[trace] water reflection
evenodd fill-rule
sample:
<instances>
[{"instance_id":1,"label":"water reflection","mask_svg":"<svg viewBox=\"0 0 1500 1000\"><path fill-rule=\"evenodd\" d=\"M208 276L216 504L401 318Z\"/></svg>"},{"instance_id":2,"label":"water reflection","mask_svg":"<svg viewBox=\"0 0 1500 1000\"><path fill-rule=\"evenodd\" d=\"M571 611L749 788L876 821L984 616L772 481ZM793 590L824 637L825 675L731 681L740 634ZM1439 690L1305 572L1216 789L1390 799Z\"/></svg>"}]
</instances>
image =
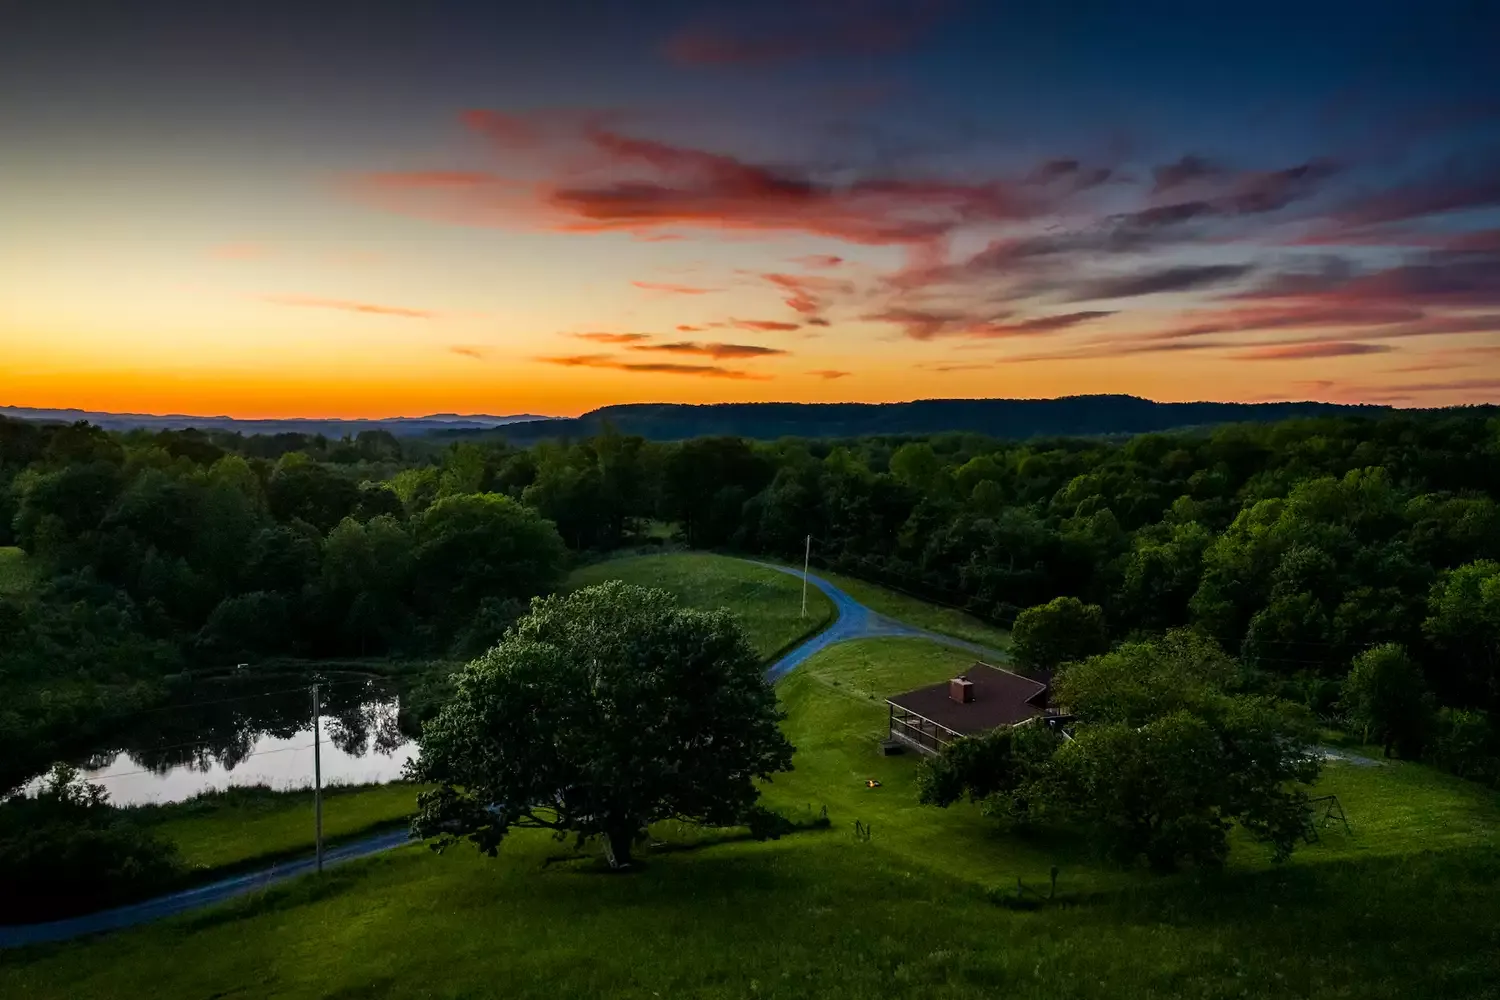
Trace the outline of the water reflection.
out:
<instances>
[{"instance_id":1,"label":"water reflection","mask_svg":"<svg viewBox=\"0 0 1500 1000\"><path fill-rule=\"evenodd\" d=\"M111 739L109 747L93 749L78 761L88 778L108 789L112 803L122 805L181 801L203 791L235 785L266 784L279 788L310 786L313 779L311 678L281 677L273 679L231 679L185 685L175 692L169 706L139 714ZM321 765L324 783L390 781L400 776L403 764L416 753L409 740L416 723L402 714L399 689L375 678L343 676L320 680Z\"/></svg>"}]
</instances>

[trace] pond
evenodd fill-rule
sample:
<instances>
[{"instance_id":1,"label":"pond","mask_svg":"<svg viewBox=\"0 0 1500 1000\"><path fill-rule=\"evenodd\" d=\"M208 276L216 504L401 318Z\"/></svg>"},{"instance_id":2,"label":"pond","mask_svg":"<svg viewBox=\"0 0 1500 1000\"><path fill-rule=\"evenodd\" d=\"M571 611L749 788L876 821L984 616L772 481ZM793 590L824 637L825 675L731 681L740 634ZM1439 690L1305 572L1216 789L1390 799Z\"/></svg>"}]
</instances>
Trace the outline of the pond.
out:
<instances>
[{"instance_id":1,"label":"pond","mask_svg":"<svg viewBox=\"0 0 1500 1000\"><path fill-rule=\"evenodd\" d=\"M197 684L179 691L172 704L138 714L130 728L77 762L85 778L107 789L112 805L180 802L204 791L236 785L264 784L280 790L312 786L315 777L310 679L282 676L255 680L222 680ZM319 717L321 774L324 785L391 781L401 776L404 764L416 756L413 722L402 715L399 690L381 680L348 675L321 679Z\"/></svg>"}]
</instances>

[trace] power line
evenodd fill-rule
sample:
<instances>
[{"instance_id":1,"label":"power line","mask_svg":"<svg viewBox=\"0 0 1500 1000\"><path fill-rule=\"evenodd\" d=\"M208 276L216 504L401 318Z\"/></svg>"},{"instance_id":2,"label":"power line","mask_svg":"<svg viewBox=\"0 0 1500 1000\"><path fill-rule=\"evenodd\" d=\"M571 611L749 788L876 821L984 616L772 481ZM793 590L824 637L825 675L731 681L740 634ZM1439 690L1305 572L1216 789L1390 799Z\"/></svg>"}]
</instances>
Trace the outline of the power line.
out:
<instances>
[{"instance_id":1,"label":"power line","mask_svg":"<svg viewBox=\"0 0 1500 1000\"><path fill-rule=\"evenodd\" d=\"M144 774L160 774L161 772L153 768L146 768L139 770L99 776L81 776L81 780L93 783L97 783L123 777ZM256 751L245 755L241 760L263 755L282 753L301 750L312 749L312 743L303 746L285 747L261 751Z\"/></svg>"}]
</instances>

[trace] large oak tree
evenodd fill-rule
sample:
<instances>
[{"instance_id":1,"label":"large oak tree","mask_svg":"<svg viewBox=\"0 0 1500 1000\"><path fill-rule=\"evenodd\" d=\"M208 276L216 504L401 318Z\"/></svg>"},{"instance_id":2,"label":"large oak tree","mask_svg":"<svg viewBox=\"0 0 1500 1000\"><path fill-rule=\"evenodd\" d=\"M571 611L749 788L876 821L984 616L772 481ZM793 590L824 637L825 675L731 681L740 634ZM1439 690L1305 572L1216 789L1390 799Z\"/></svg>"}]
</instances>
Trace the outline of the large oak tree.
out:
<instances>
[{"instance_id":1,"label":"large oak tree","mask_svg":"<svg viewBox=\"0 0 1500 1000\"><path fill-rule=\"evenodd\" d=\"M613 582L535 601L529 614L488 653L467 665L457 679L455 696L423 730L420 759L411 766L412 778L439 786L421 795L414 832L443 846L464 837L492 856L511 828L543 828L584 839L602 836L612 865L629 865L632 841L652 822L672 818L715 826L744 822L759 794L755 781L790 768L793 749L781 732L775 697L740 626L729 612L685 610L668 593Z\"/></svg>"}]
</instances>

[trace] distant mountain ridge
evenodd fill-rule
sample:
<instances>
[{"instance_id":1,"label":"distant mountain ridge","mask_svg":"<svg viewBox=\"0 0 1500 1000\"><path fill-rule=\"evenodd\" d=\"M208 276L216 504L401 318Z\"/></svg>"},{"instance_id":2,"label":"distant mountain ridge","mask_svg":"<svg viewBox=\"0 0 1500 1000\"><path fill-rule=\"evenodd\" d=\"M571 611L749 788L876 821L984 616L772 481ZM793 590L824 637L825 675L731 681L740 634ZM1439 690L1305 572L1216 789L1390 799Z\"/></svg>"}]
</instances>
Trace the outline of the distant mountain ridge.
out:
<instances>
[{"instance_id":1,"label":"distant mountain ridge","mask_svg":"<svg viewBox=\"0 0 1500 1000\"><path fill-rule=\"evenodd\" d=\"M934 399L892 403L743 403L697 404L653 403L610 405L570 419L535 415L433 414L421 417L241 419L224 416L153 415L62 409L0 408L0 415L40 421L87 421L111 429L167 430L192 427L252 434L301 433L336 437L379 428L401 436L433 436L445 438L498 437L522 445L542 440L590 437L609 425L621 433L661 441L722 435L768 440L784 437L830 438L951 432L971 432L1006 438L1141 433L1236 422L1260 422L1332 414L1377 414L1390 410L1386 406L1305 401L1256 403L1206 402L1164 403L1127 395L1084 395L1043 399Z\"/></svg>"},{"instance_id":2,"label":"distant mountain ridge","mask_svg":"<svg viewBox=\"0 0 1500 1000\"><path fill-rule=\"evenodd\" d=\"M598 433L607 423L621 433L663 441L721 435L773 440L782 437L830 438L951 432L970 432L1005 438L1142 433L1233 422L1260 422L1332 414L1379 414L1391 409L1386 406L1313 402L1232 403L1220 402L1164 403L1127 395L1089 395L1041 399L936 399L894 403L737 403L715 404L626 404L603 407L571 419L537 420L498 428L491 433L517 444L557 438L582 438Z\"/></svg>"},{"instance_id":3,"label":"distant mountain ridge","mask_svg":"<svg viewBox=\"0 0 1500 1000\"><path fill-rule=\"evenodd\" d=\"M175 414L161 415L91 411L76 409L45 409L0 406L0 416L43 422L76 422L81 420L112 430L146 429L154 431L192 428L238 432L246 435L288 433L319 434L335 438L368 430L385 430L397 435L414 436L440 431L482 431L517 422L556 419L532 414L488 415L433 414L419 417L242 419L225 416L206 416Z\"/></svg>"}]
</instances>

